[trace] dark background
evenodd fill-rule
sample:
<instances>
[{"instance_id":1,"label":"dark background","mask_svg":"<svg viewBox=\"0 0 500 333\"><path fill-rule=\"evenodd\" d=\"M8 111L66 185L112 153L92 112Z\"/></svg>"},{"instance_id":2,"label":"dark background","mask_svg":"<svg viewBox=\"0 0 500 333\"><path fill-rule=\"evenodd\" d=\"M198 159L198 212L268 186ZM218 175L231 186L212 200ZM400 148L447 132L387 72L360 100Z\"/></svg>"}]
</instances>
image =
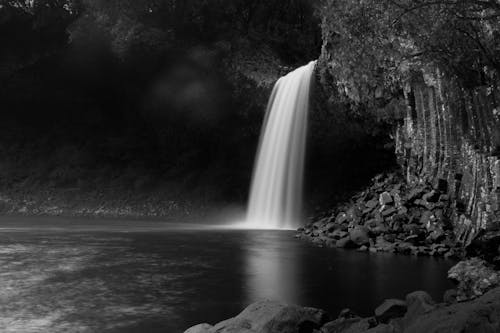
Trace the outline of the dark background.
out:
<instances>
[{"instance_id":1,"label":"dark background","mask_svg":"<svg viewBox=\"0 0 500 333\"><path fill-rule=\"evenodd\" d=\"M244 203L247 195L258 137L268 95L276 78L294 68L318 57L321 51L321 29L315 1L301 0L264 1L232 0L105 0L58 1L52 0L35 0L30 7L19 1L6 1L0 9L0 97L1 101L0 146L0 191L13 203L17 201L31 202L33 207L50 196L59 206L72 201L88 202L111 201L126 203L155 199L157 206L173 200L182 206L195 201L200 208L221 203ZM370 117L349 114L347 105L324 104L328 93L317 81L311 114L307 177L308 199L312 208L336 200L361 184L369 177L392 161L392 154L382 147L388 136L373 126Z\"/></svg>"}]
</instances>

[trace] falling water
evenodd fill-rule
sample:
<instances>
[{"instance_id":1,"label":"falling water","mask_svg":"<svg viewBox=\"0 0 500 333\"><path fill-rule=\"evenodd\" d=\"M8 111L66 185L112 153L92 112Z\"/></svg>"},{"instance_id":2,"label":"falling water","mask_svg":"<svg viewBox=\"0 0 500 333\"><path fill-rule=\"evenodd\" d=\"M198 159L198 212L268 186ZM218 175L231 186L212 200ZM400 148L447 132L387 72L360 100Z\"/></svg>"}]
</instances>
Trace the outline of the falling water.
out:
<instances>
[{"instance_id":1,"label":"falling water","mask_svg":"<svg viewBox=\"0 0 500 333\"><path fill-rule=\"evenodd\" d=\"M274 87L268 103L265 122L262 130L252 182L246 222L246 226L261 229L292 229L298 226L301 214L305 146L307 126L307 116L311 78L315 64L315 60L306 65L297 69L278 80Z\"/></svg>"}]
</instances>

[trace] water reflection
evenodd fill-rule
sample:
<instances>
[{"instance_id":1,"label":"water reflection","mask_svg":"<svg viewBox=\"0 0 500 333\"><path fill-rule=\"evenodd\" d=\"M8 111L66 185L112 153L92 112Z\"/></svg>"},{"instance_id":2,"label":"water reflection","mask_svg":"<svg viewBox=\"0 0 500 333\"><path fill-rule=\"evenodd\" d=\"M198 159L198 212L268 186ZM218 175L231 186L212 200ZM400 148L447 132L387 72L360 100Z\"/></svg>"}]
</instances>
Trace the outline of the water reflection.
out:
<instances>
[{"instance_id":1,"label":"water reflection","mask_svg":"<svg viewBox=\"0 0 500 333\"><path fill-rule=\"evenodd\" d=\"M243 254L245 256L246 288L246 303L254 302L258 300L267 299L277 300L292 304L300 304L299 292L300 288L301 265L300 254L297 247L287 248L279 239L280 237L274 232L262 233L249 232L246 239Z\"/></svg>"},{"instance_id":2,"label":"water reflection","mask_svg":"<svg viewBox=\"0 0 500 333\"><path fill-rule=\"evenodd\" d=\"M133 222L113 223L106 225L103 220L97 229L81 223L64 226L63 223L38 223L17 224L14 231L5 230L0 235L0 332L49 332L53 333L92 332L106 333L113 332L182 332L185 328L201 322L215 323L237 314L248 304L261 299L267 299L322 308L333 314L345 307L350 307L362 315L369 315L384 298L401 297L412 290L425 289L437 300L450 286L446 280L446 272L452 263L430 259L319 248L293 238L293 232L252 230L223 230L146 227L137 228ZM0 219L0 228L14 228Z\"/></svg>"}]
</instances>

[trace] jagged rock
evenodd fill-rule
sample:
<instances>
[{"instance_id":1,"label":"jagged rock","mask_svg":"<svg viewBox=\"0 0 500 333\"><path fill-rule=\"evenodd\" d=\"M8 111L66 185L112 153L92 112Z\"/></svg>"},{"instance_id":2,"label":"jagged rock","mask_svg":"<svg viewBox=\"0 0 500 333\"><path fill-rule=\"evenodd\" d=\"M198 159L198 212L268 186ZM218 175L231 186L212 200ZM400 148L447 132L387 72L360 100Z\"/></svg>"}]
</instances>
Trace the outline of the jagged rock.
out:
<instances>
[{"instance_id":1,"label":"jagged rock","mask_svg":"<svg viewBox=\"0 0 500 333\"><path fill-rule=\"evenodd\" d=\"M348 236L341 239L337 240L336 245L336 247L341 248L351 248L355 246L355 244L354 244L349 236Z\"/></svg>"},{"instance_id":2,"label":"jagged rock","mask_svg":"<svg viewBox=\"0 0 500 333\"><path fill-rule=\"evenodd\" d=\"M442 333L447 332L451 333L458 332L465 333L492 332L500 332L500 287L488 292L479 298L469 302L453 304L448 306L442 307L418 317L410 326L405 329L404 333Z\"/></svg>"},{"instance_id":3,"label":"jagged rock","mask_svg":"<svg viewBox=\"0 0 500 333\"><path fill-rule=\"evenodd\" d=\"M377 236L381 234L385 233L389 231L387 226L383 225L378 225L374 227L369 229L370 233L374 236Z\"/></svg>"},{"instance_id":4,"label":"jagged rock","mask_svg":"<svg viewBox=\"0 0 500 333\"><path fill-rule=\"evenodd\" d=\"M406 200L413 201L417 199L421 198L424 192L424 189L422 188L413 188L409 193Z\"/></svg>"},{"instance_id":5,"label":"jagged rock","mask_svg":"<svg viewBox=\"0 0 500 333\"><path fill-rule=\"evenodd\" d=\"M348 219L348 217L346 213L344 212L342 212L338 214L336 218L335 223L340 224L345 223Z\"/></svg>"},{"instance_id":6,"label":"jagged rock","mask_svg":"<svg viewBox=\"0 0 500 333\"><path fill-rule=\"evenodd\" d=\"M427 193L422 196L422 199L427 202L432 203L438 202L440 194L438 191L433 190Z\"/></svg>"},{"instance_id":7,"label":"jagged rock","mask_svg":"<svg viewBox=\"0 0 500 333\"><path fill-rule=\"evenodd\" d=\"M333 232L335 230L340 228L341 227L337 224L333 222L329 222L328 225L327 223L323 229L324 230L327 232Z\"/></svg>"},{"instance_id":8,"label":"jagged rock","mask_svg":"<svg viewBox=\"0 0 500 333\"><path fill-rule=\"evenodd\" d=\"M355 324L360 323L361 319L359 316L358 318L339 318L333 321L326 323L321 329L321 333L343 333L347 331L349 329Z\"/></svg>"},{"instance_id":9,"label":"jagged rock","mask_svg":"<svg viewBox=\"0 0 500 333\"><path fill-rule=\"evenodd\" d=\"M402 253L407 254L411 253L413 246L411 243L403 242L398 242L400 243L396 243L396 247L395 248L398 253Z\"/></svg>"},{"instance_id":10,"label":"jagged rock","mask_svg":"<svg viewBox=\"0 0 500 333\"><path fill-rule=\"evenodd\" d=\"M378 202L377 200L373 199L369 201L365 204L367 208L371 210L377 206Z\"/></svg>"},{"instance_id":11,"label":"jagged rock","mask_svg":"<svg viewBox=\"0 0 500 333\"><path fill-rule=\"evenodd\" d=\"M414 245L419 243L419 236L417 235L411 235L407 237L404 240L404 242L410 243Z\"/></svg>"},{"instance_id":12,"label":"jagged rock","mask_svg":"<svg viewBox=\"0 0 500 333\"><path fill-rule=\"evenodd\" d=\"M382 216L385 217L387 217L394 214L398 211L395 207L383 207L385 208L382 212Z\"/></svg>"},{"instance_id":13,"label":"jagged rock","mask_svg":"<svg viewBox=\"0 0 500 333\"><path fill-rule=\"evenodd\" d=\"M458 263L449 270L448 273L449 278L458 282L457 291L458 291L457 300L464 300L476 297L481 295L487 291L500 285L500 273L489 266L486 261L476 258L472 258Z\"/></svg>"},{"instance_id":14,"label":"jagged rock","mask_svg":"<svg viewBox=\"0 0 500 333\"><path fill-rule=\"evenodd\" d=\"M416 291L411 293L406 296L406 304L408 308L403 318L402 323L406 327L412 324L418 317L435 309L435 303L430 295L424 291Z\"/></svg>"},{"instance_id":15,"label":"jagged rock","mask_svg":"<svg viewBox=\"0 0 500 333\"><path fill-rule=\"evenodd\" d=\"M261 301L250 305L238 315L235 317L221 322L211 327L205 326L205 331L194 331L195 328L200 329L199 325L195 326L184 332L195 333L253 333L257 332L262 333L277 333L281 332L300 333L311 333L315 330L319 329L323 324L327 322L328 317L324 311L318 309L291 305L287 305L272 301Z\"/></svg>"},{"instance_id":16,"label":"jagged rock","mask_svg":"<svg viewBox=\"0 0 500 333\"><path fill-rule=\"evenodd\" d=\"M390 193L388 192L384 192L380 194L379 198L379 202L381 206L387 205L393 203L393 199Z\"/></svg>"},{"instance_id":17,"label":"jagged rock","mask_svg":"<svg viewBox=\"0 0 500 333\"><path fill-rule=\"evenodd\" d=\"M337 239L339 239L347 237L349 233L345 231L338 229L336 230L330 234L330 237Z\"/></svg>"},{"instance_id":18,"label":"jagged rock","mask_svg":"<svg viewBox=\"0 0 500 333\"><path fill-rule=\"evenodd\" d=\"M420 218L420 224L424 225L422 226L427 226L431 222L431 218L433 214L432 211L428 210L423 212Z\"/></svg>"},{"instance_id":19,"label":"jagged rock","mask_svg":"<svg viewBox=\"0 0 500 333\"><path fill-rule=\"evenodd\" d=\"M368 229L365 227L361 226L357 226L355 227L349 231L349 235L352 242L359 246L365 245L369 244Z\"/></svg>"},{"instance_id":20,"label":"jagged rock","mask_svg":"<svg viewBox=\"0 0 500 333\"><path fill-rule=\"evenodd\" d=\"M401 317L403 317L407 309L407 305L405 301L397 299L387 299L379 306L375 310L375 315L378 321L383 323L387 323L391 319Z\"/></svg>"},{"instance_id":21,"label":"jagged rock","mask_svg":"<svg viewBox=\"0 0 500 333\"><path fill-rule=\"evenodd\" d=\"M393 243L389 242L382 237L377 237L375 247L380 250L386 252L392 251L394 248L394 247Z\"/></svg>"}]
</instances>

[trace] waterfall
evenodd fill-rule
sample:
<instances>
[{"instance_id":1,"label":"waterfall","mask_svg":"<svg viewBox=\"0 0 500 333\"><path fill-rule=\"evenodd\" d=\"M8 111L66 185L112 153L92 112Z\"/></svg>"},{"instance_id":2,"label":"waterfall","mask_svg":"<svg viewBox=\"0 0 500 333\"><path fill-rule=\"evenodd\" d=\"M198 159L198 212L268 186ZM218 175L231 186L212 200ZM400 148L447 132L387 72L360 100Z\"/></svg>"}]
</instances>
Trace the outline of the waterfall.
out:
<instances>
[{"instance_id":1,"label":"waterfall","mask_svg":"<svg viewBox=\"0 0 500 333\"><path fill-rule=\"evenodd\" d=\"M267 106L266 117L262 130L255 164L245 225L250 228L267 229L294 229L298 227L301 217L304 162L308 110L311 79L315 65L315 60L308 64L295 70L278 80L274 87Z\"/></svg>"}]
</instances>

